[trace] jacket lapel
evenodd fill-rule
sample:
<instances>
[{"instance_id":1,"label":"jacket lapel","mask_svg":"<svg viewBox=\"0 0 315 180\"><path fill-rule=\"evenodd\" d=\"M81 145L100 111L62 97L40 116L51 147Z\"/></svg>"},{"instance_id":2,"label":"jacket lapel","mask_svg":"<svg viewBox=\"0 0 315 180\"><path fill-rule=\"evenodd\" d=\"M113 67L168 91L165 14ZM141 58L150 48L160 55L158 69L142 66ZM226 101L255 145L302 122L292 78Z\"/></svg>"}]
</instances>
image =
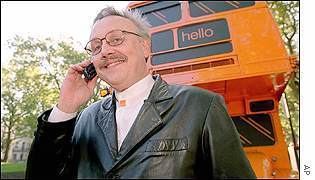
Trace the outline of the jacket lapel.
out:
<instances>
[{"instance_id":1,"label":"jacket lapel","mask_svg":"<svg viewBox=\"0 0 315 180\"><path fill-rule=\"evenodd\" d=\"M126 157L127 157L150 137L158 130L162 127L163 123L163 119L161 118L164 112L165 112L171 107L173 103L172 98L168 92L167 87L168 86L159 76L155 77L156 81L147 100L145 100L144 104L141 108L139 113L136 118L132 126L122 144L119 152L120 156L115 164L115 166L120 162Z\"/></svg>"},{"instance_id":2,"label":"jacket lapel","mask_svg":"<svg viewBox=\"0 0 315 180\"><path fill-rule=\"evenodd\" d=\"M100 114L104 115L102 117L98 118L97 123L103 133L109 150L111 154L113 161L117 155L117 151L118 147L117 142L117 128L115 114L116 106L115 99L115 95L113 95L109 100L105 101L102 105L102 110L100 111L104 111ZM107 166L107 168L105 169L107 169L111 166ZM108 162L105 162L105 164L108 164Z\"/></svg>"}]
</instances>

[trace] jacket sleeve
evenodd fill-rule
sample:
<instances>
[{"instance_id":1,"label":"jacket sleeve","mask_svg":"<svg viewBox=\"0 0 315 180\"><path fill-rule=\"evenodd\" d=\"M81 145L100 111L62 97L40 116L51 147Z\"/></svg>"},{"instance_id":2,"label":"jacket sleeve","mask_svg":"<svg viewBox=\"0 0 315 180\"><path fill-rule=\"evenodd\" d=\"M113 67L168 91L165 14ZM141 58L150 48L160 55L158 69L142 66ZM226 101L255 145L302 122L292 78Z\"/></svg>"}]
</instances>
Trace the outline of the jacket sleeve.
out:
<instances>
[{"instance_id":1,"label":"jacket sleeve","mask_svg":"<svg viewBox=\"0 0 315 180\"><path fill-rule=\"evenodd\" d=\"M75 178L76 173L77 159L77 153L74 148L72 142L72 137L76 120L76 118L67 121L55 123L48 122L47 120L51 112L51 109L39 116L38 121L37 129L34 134L34 139L32 143L27 162L25 179L61 179L59 178L71 179Z\"/></svg>"},{"instance_id":2,"label":"jacket sleeve","mask_svg":"<svg viewBox=\"0 0 315 180\"><path fill-rule=\"evenodd\" d=\"M240 141L238 133L235 126L226 109L223 98L217 94L212 100L208 112L205 122L203 130L202 143L203 154L204 158L208 161L210 169L211 176L216 179L231 178L256 178L255 174L247 158Z\"/></svg>"}]
</instances>

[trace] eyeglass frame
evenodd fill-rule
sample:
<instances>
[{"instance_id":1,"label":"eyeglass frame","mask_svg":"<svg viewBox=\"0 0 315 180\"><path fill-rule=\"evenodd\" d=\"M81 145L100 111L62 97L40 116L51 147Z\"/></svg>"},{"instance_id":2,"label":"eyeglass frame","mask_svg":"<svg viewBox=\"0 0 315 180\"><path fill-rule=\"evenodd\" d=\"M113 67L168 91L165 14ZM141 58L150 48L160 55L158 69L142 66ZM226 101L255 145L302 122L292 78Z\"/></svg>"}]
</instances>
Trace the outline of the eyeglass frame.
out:
<instances>
[{"instance_id":1,"label":"eyeglass frame","mask_svg":"<svg viewBox=\"0 0 315 180\"><path fill-rule=\"evenodd\" d=\"M88 41L84 49L85 49L88 54L92 56L96 56L98 54L102 51L103 41L104 40L107 42L105 43L112 47L118 46L122 44L125 40L125 38L126 37L122 36L123 40L122 39L121 43L114 45L109 44L109 43L106 38L108 34L112 33L114 31L120 31L124 34L123 35L127 33L135 35L139 37L143 37L142 36L136 33L124 30L117 29L113 29L115 30L112 30L107 33L106 33L105 37L100 39L101 38L94 38ZM100 40L101 44L101 47L98 53L97 54L93 54L92 50L88 49L87 47L89 43L92 43L90 42L97 39Z\"/></svg>"}]
</instances>

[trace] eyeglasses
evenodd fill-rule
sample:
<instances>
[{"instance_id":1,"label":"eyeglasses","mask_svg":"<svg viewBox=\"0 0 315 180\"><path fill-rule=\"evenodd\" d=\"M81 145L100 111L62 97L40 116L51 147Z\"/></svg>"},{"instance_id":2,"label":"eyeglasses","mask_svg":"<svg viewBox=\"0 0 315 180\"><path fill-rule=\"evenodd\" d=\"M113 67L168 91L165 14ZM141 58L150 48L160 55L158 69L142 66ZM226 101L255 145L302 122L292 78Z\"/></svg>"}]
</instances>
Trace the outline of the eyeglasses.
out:
<instances>
[{"instance_id":1,"label":"eyeglasses","mask_svg":"<svg viewBox=\"0 0 315 180\"><path fill-rule=\"evenodd\" d=\"M133 32L126 31L122 30L112 30L106 34L104 38L100 39L101 38L95 38L89 41L86 45L84 49L86 50L88 54L94 56L100 53L102 49L103 41L104 39L108 45L113 46L117 46L123 43L125 39L125 37L124 35L128 33L131 34L141 37L140 35Z\"/></svg>"}]
</instances>

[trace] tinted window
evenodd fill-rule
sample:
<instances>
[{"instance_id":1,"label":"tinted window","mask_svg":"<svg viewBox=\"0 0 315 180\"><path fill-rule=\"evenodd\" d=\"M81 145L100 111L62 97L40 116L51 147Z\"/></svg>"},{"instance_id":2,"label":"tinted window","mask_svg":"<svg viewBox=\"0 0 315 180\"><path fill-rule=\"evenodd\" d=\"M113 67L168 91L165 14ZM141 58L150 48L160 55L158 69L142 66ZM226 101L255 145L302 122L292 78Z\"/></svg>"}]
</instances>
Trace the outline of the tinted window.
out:
<instances>
[{"instance_id":1,"label":"tinted window","mask_svg":"<svg viewBox=\"0 0 315 180\"><path fill-rule=\"evenodd\" d=\"M213 44L205 46L188 49L171 52L155 55L152 56L152 60L151 61L152 65L157 65L161 64L168 63L190 59L208 56L211 55L219 54L224 53L231 52L233 48L232 49L232 44L229 42L225 42L223 43Z\"/></svg>"},{"instance_id":2,"label":"tinted window","mask_svg":"<svg viewBox=\"0 0 315 180\"><path fill-rule=\"evenodd\" d=\"M275 109L274 108L274 101L272 100L263 100L265 101L260 101L250 102L250 110L253 112L266 111Z\"/></svg>"},{"instance_id":3,"label":"tinted window","mask_svg":"<svg viewBox=\"0 0 315 180\"><path fill-rule=\"evenodd\" d=\"M234 123L240 135L241 143L242 141L243 146L264 146L271 145L275 144L275 138L270 115L266 114L259 114L255 115L239 116L232 117Z\"/></svg>"},{"instance_id":4,"label":"tinted window","mask_svg":"<svg viewBox=\"0 0 315 180\"><path fill-rule=\"evenodd\" d=\"M190 15L193 17L197 17L210 14L214 14L220 12L232 10L246 7L251 6L252 6L256 3L253 1L192 1L194 2L189 2Z\"/></svg>"},{"instance_id":5,"label":"tinted window","mask_svg":"<svg viewBox=\"0 0 315 180\"><path fill-rule=\"evenodd\" d=\"M230 34L229 32L227 23L225 19L222 19L218 20L205 22L198 24L191 25L179 28L178 31L178 35L179 47L184 47L212 42L221 40L228 39L230 38Z\"/></svg>"},{"instance_id":6,"label":"tinted window","mask_svg":"<svg viewBox=\"0 0 315 180\"><path fill-rule=\"evenodd\" d=\"M176 1L159 1L161 2L157 2L146 5L141 7L135 8L136 9L140 10L145 17L149 20L150 24L154 27L174 22L180 20L181 16L181 9L180 2Z\"/></svg>"},{"instance_id":7,"label":"tinted window","mask_svg":"<svg viewBox=\"0 0 315 180\"><path fill-rule=\"evenodd\" d=\"M166 31L155 33L151 35L152 47L151 51L154 53L157 52L173 49L174 48L173 33L171 30L168 30Z\"/></svg>"}]
</instances>

